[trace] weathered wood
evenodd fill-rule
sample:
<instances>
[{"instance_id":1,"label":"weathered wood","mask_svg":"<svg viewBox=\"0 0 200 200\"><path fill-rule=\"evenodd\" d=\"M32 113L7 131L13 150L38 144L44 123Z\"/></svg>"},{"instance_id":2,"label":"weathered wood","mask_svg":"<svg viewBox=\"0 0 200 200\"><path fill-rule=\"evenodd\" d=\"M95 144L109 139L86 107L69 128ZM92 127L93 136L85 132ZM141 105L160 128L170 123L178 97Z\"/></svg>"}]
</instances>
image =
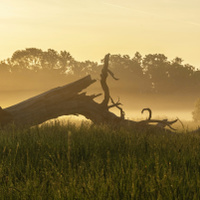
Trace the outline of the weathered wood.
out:
<instances>
[{"instance_id":1,"label":"weathered wood","mask_svg":"<svg viewBox=\"0 0 200 200\"><path fill-rule=\"evenodd\" d=\"M0 126L4 126L3 125L8 123L12 121L13 119L12 115L8 112L4 110L0 107Z\"/></svg>"},{"instance_id":2,"label":"weathered wood","mask_svg":"<svg viewBox=\"0 0 200 200\"><path fill-rule=\"evenodd\" d=\"M102 70L100 83L104 93L104 98L101 104L94 101L95 96L96 98L100 94L86 95L86 93L81 93L81 91L89 86L95 82L89 75L79 80L61 87L55 88L17 104L3 109L0 108L0 125L2 126L12 122L18 125L27 126L31 126L39 124L48 120L56 118L63 115L82 115L89 119L93 122L97 124L108 124L117 127L121 126L132 129L152 127L160 127L164 128L166 126L173 128L170 126L178 120L171 121L165 120L152 120L150 115L148 120L141 121L137 122L130 120L125 119L125 114L123 110L120 106L121 104L119 100L115 103L110 95L109 88L106 81L109 74L116 80L119 80L113 76L115 75L108 69L109 58L109 54L106 54L104 61L104 65ZM113 113L108 110L113 107L120 109L121 116L119 117ZM156 126L152 126L151 123L155 123ZM111 100L111 105L109 105L109 100Z\"/></svg>"},{"instance_id":3,"label":"weathered wood","mask_svg":"<svg viewBox=\"0 0 200 200\"><path fill-rule=\"evenodd\" d=\"M94 95L90 96L86 96L85 93L78 94L83 90L96 81L97 80L92 80L90 76L87 76L77 81L64 86L53 89L31 98L20 103L4 109L3 111L8 113L12 116L12 120L15 124L20 125L33 125L41 123L47 120L55 118L59 116L79 113L79 108L83 105L85 101L90 101L97 96ZM1 124L6 124L5 120ZM88 105L86 108L87 109Z\"/></svg>"},{"instance_id":4,"label":"weathered wood","mask_svg":"<svg viewBox=\"0 0 200 200\"><path fill-rule=\"evenodd\" d=\"M1 125L5 125L9 122L13 122L17 125L22 125L31 126L39 124L48 120L56 118L60 116L67 115L82 115L89 119L95 123L108 123L113 124L120 120L116 115L108 111L105 107L98 103L94 101L95 96L96 98L100 94L87 96L86 93L79 93L84 89L96 81L97 80L92 80L90 76L87 76L77 81L64 86L53 89L36 96L12 106L6 108L2 110L3 114L2 118L0 118L2 121ZM9 115L9 120L6 119Z\"/></svg>"},{"instance_id":5,"label":"weathered wood","mask_svg":"<svg viewBox=\"0 0 200 200\"><path fill-rule=\"evenodd\" d=\"M104 92L104 99L101 104L104 108L105 109L109 108L107 107L109 102L110 96L110 94L108 86L106 82L106 80L108 76L108 69L109 55L111 54L107 54L104 59L104 65L102 69L101 76L100 74L101 78L100 82L102 87L102 88Z\"/></svg>"}]
</instances>

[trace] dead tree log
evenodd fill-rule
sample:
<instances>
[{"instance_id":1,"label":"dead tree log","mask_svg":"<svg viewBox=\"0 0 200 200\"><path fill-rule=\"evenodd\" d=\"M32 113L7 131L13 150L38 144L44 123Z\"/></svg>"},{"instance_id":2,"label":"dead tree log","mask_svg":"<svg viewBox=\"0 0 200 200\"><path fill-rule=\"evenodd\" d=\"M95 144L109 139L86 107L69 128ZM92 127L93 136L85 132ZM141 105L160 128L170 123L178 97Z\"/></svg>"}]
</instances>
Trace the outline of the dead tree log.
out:
<instances>
[{"instance_id":1,"label":"dead tree log","mask_svg":"<svg viewBox=\"0 0 200 200\"><path fill-rule=\"evenodd\" d=\"M12 106L4 109L0 109L0 122L1 126L5 125L11 122L15 123L17 125L26 125L31 126L39 124L48 120L56 118L60 116L67 115L77 115L81 114L95 123L105 123L109 121L114 121L118 118L116 115L110 112L101 105L94 101L94 98L101 94L93 95L86 95L86 93L81 93L82 90L93 84L96 80L91 79L91 76L89 75L77 81L67 85L53 89Z\"/></svg>"},{"instance_id":2,"label":"dead tree log","mask_svg":"<svg viewBox=\"0 0 200 200\"><path fill-rule=\"evenodd\" d=\"M125 113L121 107L121 103L119 101L115 102L110 95L109 86L108 88L107 81L108 75L109 75L116 80L118 80L114 75L108 68L109 64L109 54L105 56L103 69L102 69L100 82L104 93L104 98L101 104L94 101L95 97L99 96L101 94L93 95L88 95L84 92L80 92L92 84L97 80L93 80L90 75L72 83L53 89L31 98L15 105L2 109L0 107L0 125L3 126L11 122L21 126L27 125L30 126L36 125L44 122L48 120L56 118L63 115L82 115L89 119L96 124L107 124L115 126L120 126L127 127L131 128L152 127L152 123L159 127L163 128L166 126L173 128L170 126L178 120L171 121L165 120L152 120L151 117L147 120L137 122L125 119ZM115 114L109 111L109 109L114 107L118 108L120 111L120 116L115 115Z\"/></svg>"}]
</instances>

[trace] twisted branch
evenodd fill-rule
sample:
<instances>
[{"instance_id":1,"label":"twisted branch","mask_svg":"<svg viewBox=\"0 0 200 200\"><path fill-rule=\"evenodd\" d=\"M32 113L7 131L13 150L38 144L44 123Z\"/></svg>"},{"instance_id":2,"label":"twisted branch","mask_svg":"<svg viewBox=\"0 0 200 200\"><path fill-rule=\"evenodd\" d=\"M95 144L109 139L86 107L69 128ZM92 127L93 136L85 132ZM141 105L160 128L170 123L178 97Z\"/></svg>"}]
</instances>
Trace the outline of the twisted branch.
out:
<instances>
[{"instance_id":1,"label":"twisted branch","mask_svg":"<svg viewBox=\"0 0 200 200\"><path fill-rule=\"evenodd\" d=\"M109 107L113 106L111 107L115 107L119 109L120 111L120 115L122 120L123 119L124 121L125 117L125 113L121 107L118 105L122 105L123 104L119 103L119 99L117 103L115 103L113 99L110 97L111 101L113 104L114 105L109 106Z\"/></svg>"},{"instance_id":2,"label":"twisted branch","mask_svg":"<svg viewBox=\"0 0 200 200\"><path fill-rule=\"evenodd\" d=\"M110 54L107 54L104 59L104 64L103 68L101 72L101 80L100 80L102 88L104 92L104 99L101 104L104 108L104 109L108 109L107 110L114 107L118 108L120 111L121 119L124 119L125 113L121 107L120 108L121 103L119 101L115 103L111 96L110 95L109 87L108 86L106 81L109 73L114 80L119 80L119 79L115 77L114 73L109 69L108 68L109 62L109 58ZM111 100L112 103L113 104L108 106L109 100Z\"/></svg>"},{"instance_id":3,"label":"twisted branch","mask_svg":"<svg viewBox=\"0 0 200 200\"><path fill-rule=\"evenodd\" d=\"M150 120L152 116L152 112L150 108L145 108L141 111L142 115L144 111L148 111L149 112L149 116L148 120Z\"/></svg>"},{"instance_id":4,"label":"twisted branch","mask_svg":"<svg viewBox=\"0 0 200 200\"><path fill-rule=\"evenodd\" d=\"M177 129L172 128L171 124L172 126L176 121L177 123L178 119L172 121L168 121L168 119L158 120L154 120L150 119L152 118L152 112L150 108L145 108L140 112L143 113L144 111L148 111L149 113L149 118L146 120L141 121L138 123L144 123L148 124L152 123L156 123L156 126L161 128L165 128L166 126L170 128L170 129L175 131Z\"/></svg>"}]
</instances>

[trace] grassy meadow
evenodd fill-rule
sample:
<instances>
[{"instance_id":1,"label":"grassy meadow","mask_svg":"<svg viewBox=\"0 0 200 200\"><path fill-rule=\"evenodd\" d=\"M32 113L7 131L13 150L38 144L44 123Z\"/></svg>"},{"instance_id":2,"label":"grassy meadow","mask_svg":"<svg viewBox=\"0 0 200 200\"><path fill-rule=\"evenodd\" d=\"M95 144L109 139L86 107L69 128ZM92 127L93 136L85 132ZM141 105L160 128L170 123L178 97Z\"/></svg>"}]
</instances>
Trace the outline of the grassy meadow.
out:
<instances>
[{"instance_id":1,"label":"grassy meadow","mask_svg":"<svg viewBox=\"0 0 200 200\"><path fill-rule=\"evenodd\" d=\"M185 132L179 133L169 133L162 131L145 130L141 131L113 130L105 126L92 126L86 123L77 126L74 124L68 123L64 125L57 122L31 128L18 128L10 126L0 130L0 196L2 200L16 199L39 200L63 199L72 200L76 199L99 200L126 200L131 199L135 200L160 199L195 199L199 199L200 193L200 134L194 134Z\"/></svg>"}]
</instances>

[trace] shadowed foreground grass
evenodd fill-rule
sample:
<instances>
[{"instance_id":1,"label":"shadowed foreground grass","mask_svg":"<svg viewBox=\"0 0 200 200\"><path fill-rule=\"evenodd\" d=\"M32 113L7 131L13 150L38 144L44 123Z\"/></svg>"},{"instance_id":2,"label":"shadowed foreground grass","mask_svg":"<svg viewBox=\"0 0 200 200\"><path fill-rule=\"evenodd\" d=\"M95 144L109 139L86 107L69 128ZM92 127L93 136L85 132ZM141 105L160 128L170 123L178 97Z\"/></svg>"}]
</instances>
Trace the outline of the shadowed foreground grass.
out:
<instances>
[{"instance_id":1,"label":"shadowed foreground grass","mask_svg":"<svg viewBox=\"0 0 200 200\"><path fill-rule=\"evenodd\" d=\"M171 134L163 132L153 132L149 130L141 132L129 132L122 129L117 131L108 128L104 126L91 126L84 124L78 127L72 124L62 125L56 123L51 125L46 125L29 129L18 129L12 126L0 131L0 195L1 199L31 199L35 200L54 199L88 199L100 199L104 200L112 199L116 200L139 199L137 200L148 199L198 199L200 195L200 135L196 134L183 133Z\"/></svg>"}]
</instances>

